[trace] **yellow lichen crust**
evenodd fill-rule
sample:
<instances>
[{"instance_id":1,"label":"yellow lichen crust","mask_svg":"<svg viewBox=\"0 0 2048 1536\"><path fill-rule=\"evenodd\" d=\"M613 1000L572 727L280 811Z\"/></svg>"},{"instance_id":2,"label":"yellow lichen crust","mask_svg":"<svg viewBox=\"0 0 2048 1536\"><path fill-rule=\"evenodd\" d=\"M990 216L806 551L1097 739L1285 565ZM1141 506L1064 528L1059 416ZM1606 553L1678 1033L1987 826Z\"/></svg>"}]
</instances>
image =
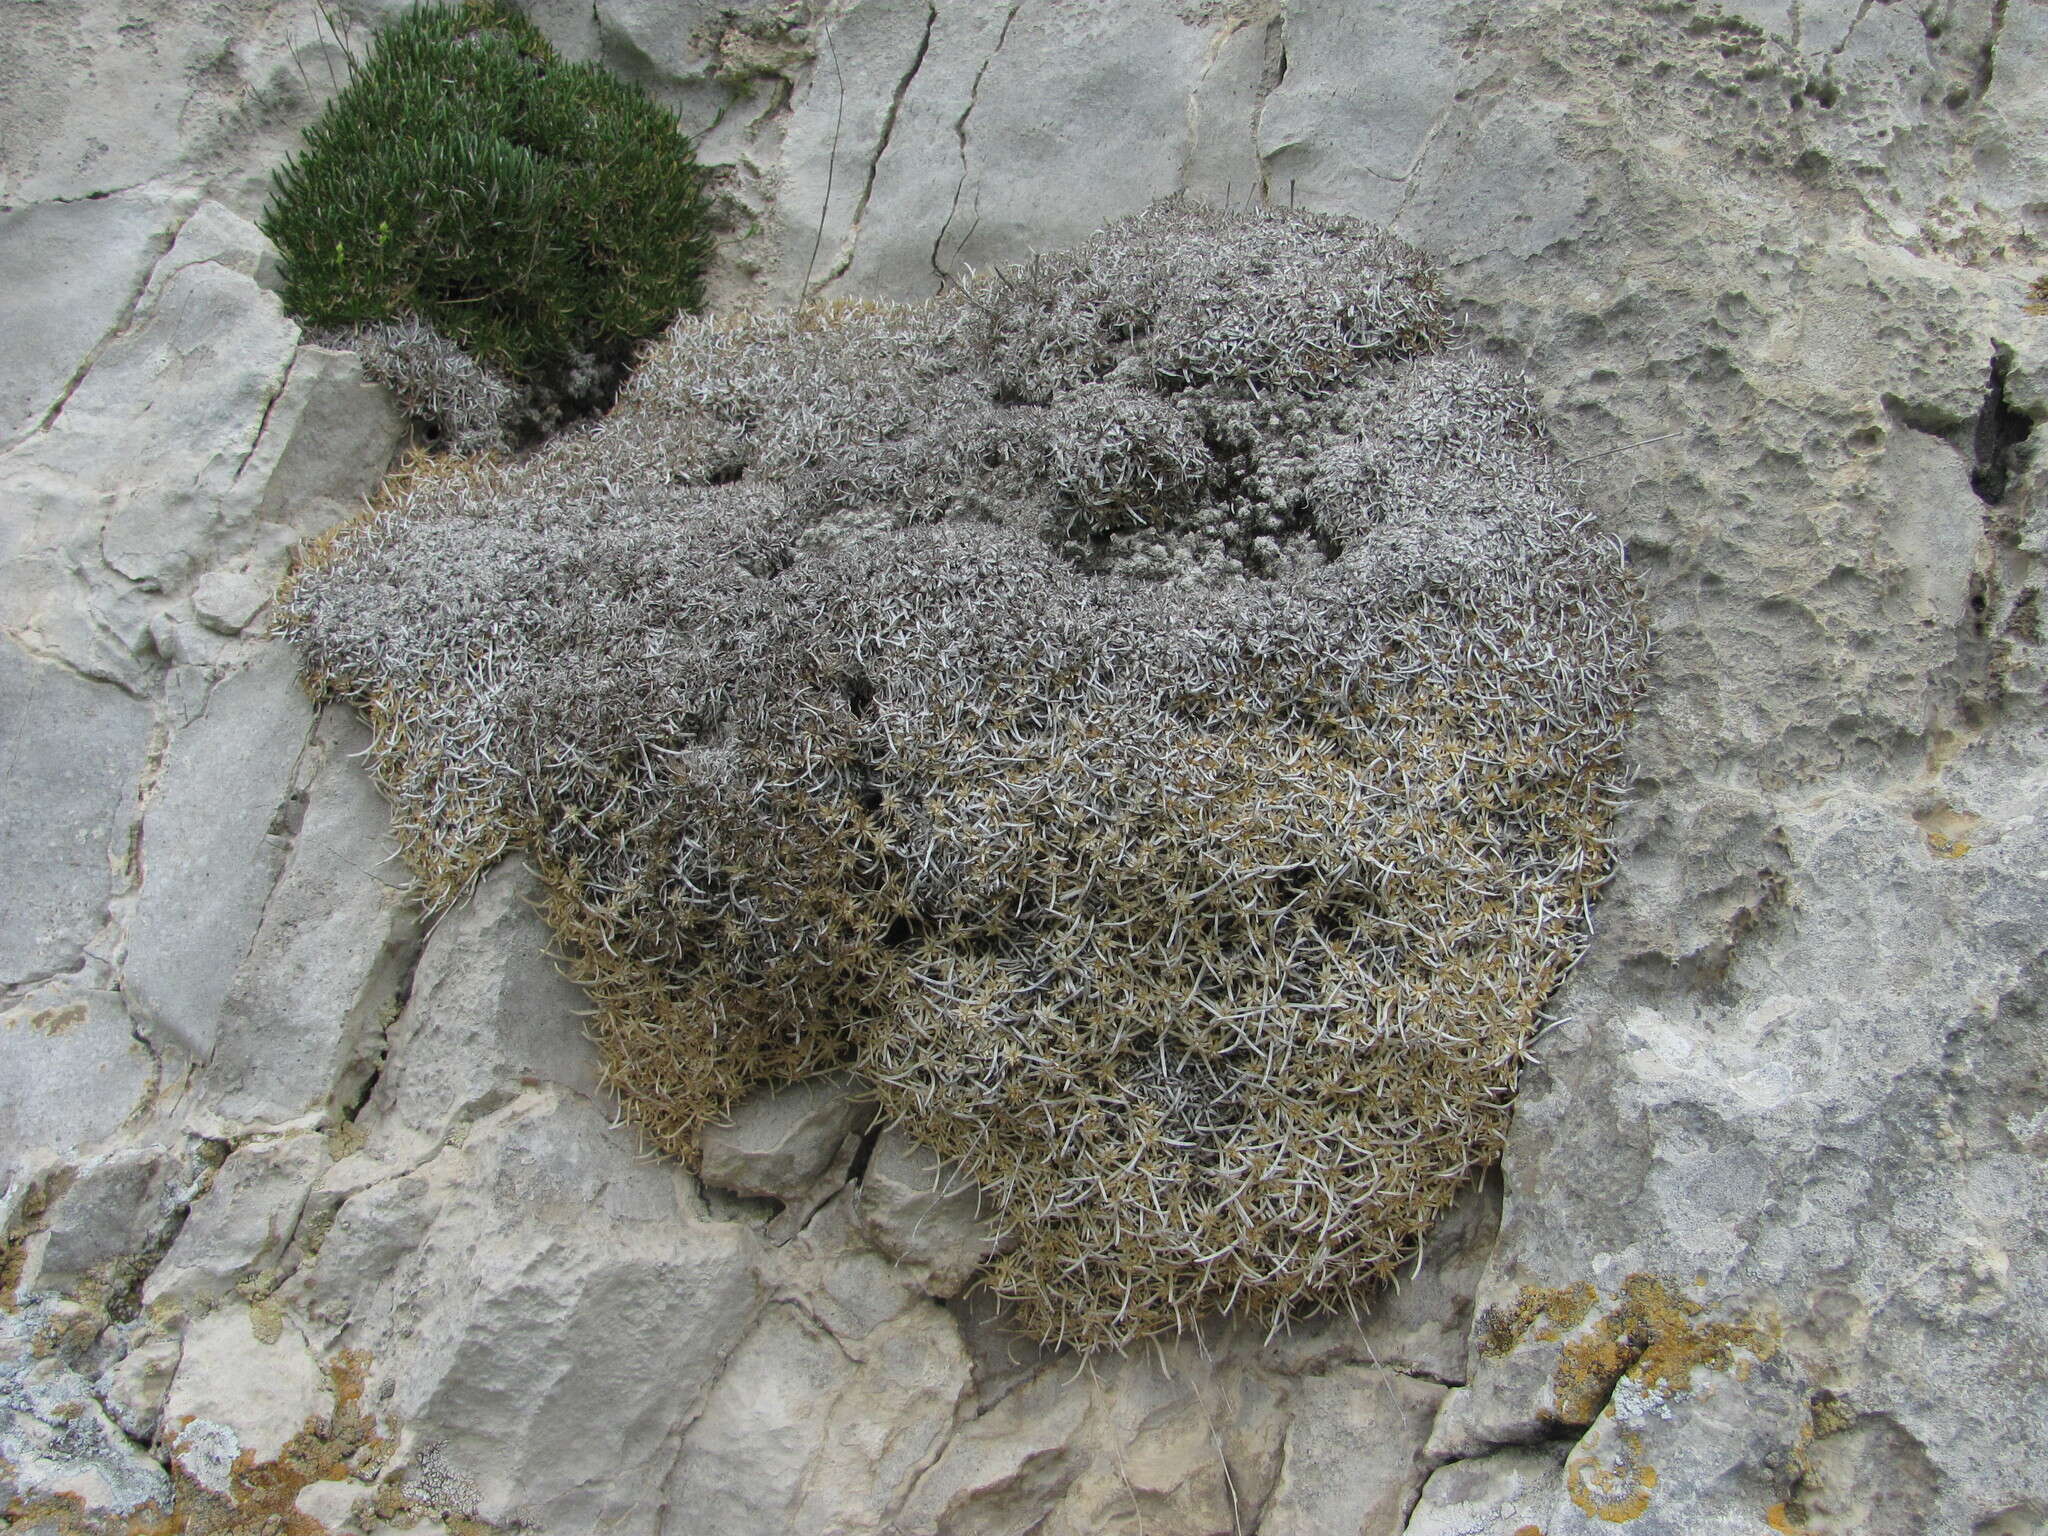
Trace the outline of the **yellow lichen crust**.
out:
<instances>
[{"instance_id":1,"label":"yellow lichen crust","mask_svg":"<svg viewBox=\"0 0 2048 1536\"><path fill-rule=\"evenodd\" d=\"M1477 1332L1481 1354L1488 1358L1501 1358L1525 1341L1550 1341L1578 1327L1598 1301L1598 1290L1588 1281L1557 1287L1523 1286L1511 1306L1490 1308L1480 1317Z\"/></svg>"},{"instance_id":2,"label":"yellow lichen crust","mask_svg":"<svg viewBox=\"0 0 2048 1536\"><path fill-rule=\"evenodd\" d=\"M452 900L504 848L523 844L540 868L614 1088L656 1144L689 1158L701 1126L753 1086L852 1064L898 1123L984 1188L1004 1240L991 1282L1045 1338L1098 1347L1184 1327L1223 1306L1273 1320L1387 1274L1501 1141L1521 1048L1542 1004L1584 944L1647 640L1640 599L1619 552L1576 506L1522 385L1449 339L1432 269L1409 247L1341 219L1167 205L925 307L846 306L678 325L642 365L610 420L525 458L415 474L299 574L282 607L316 688L363 708L399 835L429 902Z\"/></svg>"},{"instance_id":3,"label":"yellow lichen crust","mask_svg":"<svg viewBox=\"0 0 2048 1536\"><path fill-rule=\"evenodd\" d=\"M1644 1460L1641 1437L1632 1430L1621 1429L1606 1435L1590 1436L1567 1458L1566 1490L1575 1505L1586 1513L1609 1523L1629 1523L1647 1512L1659 1480L1658 1471Z\"/></svg>"}]
</instances>

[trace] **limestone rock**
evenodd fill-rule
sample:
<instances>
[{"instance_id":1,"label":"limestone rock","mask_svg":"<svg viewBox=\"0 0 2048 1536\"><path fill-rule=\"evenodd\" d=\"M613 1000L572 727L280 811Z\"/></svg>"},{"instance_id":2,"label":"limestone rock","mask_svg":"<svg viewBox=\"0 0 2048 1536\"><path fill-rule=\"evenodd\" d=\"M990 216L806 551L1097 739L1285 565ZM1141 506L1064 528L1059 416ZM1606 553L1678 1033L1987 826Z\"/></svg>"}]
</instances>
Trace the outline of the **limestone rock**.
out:
<instances>
[{"instance_id":1,"label":"limestone rock","mask_svg":"<svg viewBox=\"0 0 2048 1536\"><path fill-rule=\"evenodd\" d=\"M1347 4L1340 0L1311 0L1285 8L1286 74L1266 97L1258 121L1259 150L1269 193L1274 184L1309 207L1341 206L1379 225L1391 224L1412 192L1411 179L1435 132L1443 98L1455 88L1458 60L1450 33L1435 12L1389 0ZM1354 71L1361 62L1373 72L1361 80Z\"/></svg>"},{"instance_id":2,"label":"limestone rock","mask_svg":"<svg viewBox=\"0 0 2048 1536\"><path fill-rule=\"evenodd\" d=\"M298 1492L293 1508L323 1531L341 1531L348 1528L350 1520L356 1509L371 1497L371 1491L360 1484L342 1480L324 1480L309 1483Z\"/></svg>"},{"instance_id":3,"label":"limestone rock","mask_svg":"<svg viewBox=\"0 0 2048 1536\"><path fill-rule=\"evenodd\" d=\"M968 1378L966 1360L945 1317L927 1309L908 1313L855 1344L837 1338L792 1306L772 1307L737 1352L684 1442L667 1498L674 1508L689 1510L705 1530L768 1530L809 1533L877 1528L949 1433Z\"/></svg>"},{"instance_id":4,"label":"limestone rock","mask_svg":"<svg viewBox=\"0 0 2048 1536\"><path fill-rule=\"evenodd\" d=\"M1027 1529L1057 1505L1092 1458L1080 1434L1090 1406L1087 1390L1045 1372L960 1426L948 1441L943 1455L918 1479L896 1520L907 1536L935 1536L939 1533Z\"/></svg>"},{"instance_id":5,"label":"limestone rock","mask_svg":"<svg viewBox=\"0 0 2048 1536\"><path fill-rule=\"evenodd\" d=\"M696 1216L679 1169L642 1160L597 1107L558 1088L532 1090L475 1124L459 1148L446 1149L421 1171L442 1191L416 1246L354 1310L345 1346L369 1351L373 1384L415 1458L429 1447L448 1487L466 1491L452 1511L564 1533L653 1532L680 1435L762 1305L753 1240L745 1228Z\"/></svg>"},{"instance_id":6,"label":"limestone rock","mask_svg":"<svg viewBox=\"0 0 2048 1536\"><path fill-rule=\"evenodd\" d=\"M579 1017L588 1004L579 990L560 975L550 956L550 937L536 910L542 891L529 869L514 860L488 874L468 899L439 919L421 951L406 1005L389 1032L389 1061L361 1118L375 1147L424 1151L516 1097L526 1087L553 1083L581 1093L596 1091L596 1055L581 1033Z\"/></svg>"},{"instance_id":7,"label":"limestone rock","mask_svg":"<svg viewBox=\"0 0 2048 1536\"><path fill-rule=\"evenodd\" d=\"M44 1316L38 1307L0 1310L0 1487L25 1506L63 1502L99 1518L144 1518L171 1510L172 1485L162 1466L129 1441L107 1417L85 1379L37 1346Z\"/></svg>"},{"instance_id":8,"label":"limestone rock","mask_svg":"<svg viewBox=\"0 0 2048 1536\"><path fill-rule=\"evenodd\" d=\"M862 1226L875 1247L907 1268L924 1293L937 1297L957 1297L994 1250L997 1237L981 1216L979 1191L963 1183L936 1157L891 1128L879 1136L860 1184L858 1210Z\"/></svg>"},{"instance_id":9,"label":"limestone rock","mask_svg":"<svg viewBox=\"0 0 2048 1536\"><path fill-rule=\"evenodd\" d=\"M393 858L384 803L354 758L366 734L359 724L331 710L314 729L317 762L308 784L302 820L255 932L222 1001L220 1035L202 1078L203 1091L229 1123L262 1126L330 1112L358 1095L381 1063L385 1031L396 1014L401 987L417 952L419 922Z\"/></svg>"},{"instance_id":10,"label":"limestone rock","mask_svg":"<svg viewBox=\"0 0 2048 1536\"><path fill-rule=\"evenodd\" d=\"M211 1312L188 1329L177 1371L162 1411L163 1434L180 1469L210 1491L226 1495L237 1459L245 1456L257 1464L276 1460L291 1437L331 1411L333 1398L327 1376L297 1328L286 1319L273 1330L249 1307L231 1304Z\"/></svg>"},{"instance_id":11,"label":"limestone rock","mask_svg":"<svg viewBox=\"0 0 2048 1536\"><path fill-rule=\"evenodd\" d=\"M106 918L120 842L144 763L151 725L148 709L116 688L86 678L57 661L38 659L9 639L0 639L0 753L11 766L6 797L0 801L0 862L10 873L0 888L0 985L14 985L71 969ZM9 529L0 528L0 567L4 564Z\"/></svg>"},{"instance_id":12,"label":"limestone rock","mask_svg":"<svg viewBox=\"0 0 2048 1536\"><path fill-rule=\"evenodd\" d=\"M727 1124L708 1127L704 1134L700 1175L706 1183L744 1195L771 1197L791 1205L801 1203L815 1181L838 1159L849 1136L857 1135L872 1116L872 1108L856 1099L854 1086L844 1075L830 1074L778 1089L759 1091L736 1105Z\"/></svg>"},{"instance_id":13,"label":"limestone rock","mask_svg":"<svg viewBox=\"0 0 2048 1536\"><path fill-rule=\"evenodd\" d=\"M200 621L218 633L231 636L241 634L269 601L271 589L242 572L214 572L200 578L193 590L193 606Z\"/></svg>"},{"instance_id":14,"label":"limestone rock","mask_svg":"<svg viewBox=\"0 0 2048 1536\"><path fill-rule=\"evenodd\" d=\"M1427 1470L1420 1454L1444 1391L1440 1385L1385 1370L1348 1366L1297 1382L1293 1390L1281 1472L1259 1528L1270 1536L1310 1536L1341 1530L1367 1536L1397 1536Z\"/></svg>"},{"instance_id":15,"label":"limestone rock","mask_svg":"<svg viewBox=\"0 0 2048 1536\"><path fill-rule=\"evenodd\" d=\"M141 844L143 882L129 930L125 979L147 1027L198 1060L209 1058L219 1038L221 1013L229 988L252 943L289 848L292 821L303 809L292 803L293 779L311 732L312 712L296 685L294 660L280 646L211 686L201 715L171 737L161 777L143 815Z\"/></svg>"},{"instance_id":16,"label":"limestone rock","mask_svg":"<svg viewBox=\"0 0 2048 1536\"><path fill-rule=\"evenodd\" d=\"M86 199L165 176L187 185L215 185L251 217L260 205L267 172L347 66L339 45L314 15L274 15L250 6L207 21L176 9L139 13L108 0L66 0L38 7L13 30L6 59L11 88L0 108L0 202L21 204L56 199Z\"/></svg>"},{"instance_id":17,"label":"limestone rock","mask_svg":"<svg viewBox=\"0 0 2048 1536\"><path fill-rule=\"evenodd\" d=\"M1184 23L1169 0L1142 0L1112 13L1054 5L1009 5L988 0L928 9L869 1L851 8L831 31L837 66L813 70L793 102L780 153L786 182L777 206L777 292L794 297L808 278L811 289L905 299L929 296L960 267L1076 243L1113 217L1139 209L1175 182L1189 158L1188 97L1210 44L1202 29ZM865 191L849 191L848 166L871 166Z\"/></svg>"},{"instance_id":18,"label":"limestone rock","mask_svg":"<svg viewBox=\"0 0 2048 1536\"><path fill-rule=\"evenodd\" d=\"M97 1394L116 1424L131 1438L147 1445L153 1438L183 1350L179 1338L159 1336L139 1342L103 1372L96 1385Z\"/></svg>"},{"instance_id":19,"label":"limestone rock","mask_svg":"<svg viewBox=\"0 0 2048 1536\"><path fill-rule=\"evenodd\" d=\"M1528 1529L1548 1530L1545 1524L1559 1499L1563 1478L1561 1446L1504 1447L1476 1459L1455 1461L1432 1473L1404 1529L1404 1536L1499 1536Z\"/></svg>"},{"instance_id":20,"label":"limestone rock","mask_svg":"<svg viewBox=\"0 0 2048 1536\"><path fill-rule=\"evenodd\" d=\"M1096 1365L1094 1381L1083 1380L1090 1413L1076 1444L1086 1461L1047 1521L1046 1530L1068 1536L1107 1530L1196 1532L1232 1530L1247 1509L1263 1509L1274 1495L1286 1418L1280 1393L1251 1370L1204 1368L1201 1346L1180 1340L1145 1358L1133 1355Z\"/></svg>"},{"instance_id":21,"label":"limestone rock","mask_svg":"<svg viewBox=\"0 0 2048 1536\"><path fill-rule=\"evenodd\" d=\"M244 1144L227 1157L204 1195L194 1204L173 1245L143 1290L145 1304L173 1301L189 1306L221 1300L240 1282L257 1279L278 1266L297 1227L304 1204L328 1157L323 1136L304 1133Z\"/></svg>"},{"instance_id":22,"label":"limestone rock","mask_svg":"<svg viewBox=\"0 0 2048 1536\"><path fill-rule=\"evenodd\" d=\"M10 574L0 590L0 617L23 640L82 671L139 691L147 676L154 623L200 572L237 561L271 579L281 575L293 541L339 518L383 470L401 427L385 392L365 385L352 357L298 346L299 331L257 279L267 246L253 226L216 204L201 203L157 262L128 325L99 348L49 424L0 456L0 482L13 514L1 555Z\"/></svg>"},{"instance_id":23,"label":"limestone rock","mask_svg":"<svg viewBox=\"0 0 2048 1536\"><path fill-rule=\"evenodd\" d=\"M0 214L0 268L10 275L0 300L0 412L0 448L37 427L58 404L97 346L124 321L181 216L180 197L166 188L141 188L93 201L37 203Z\"/></svg>"},{"instance_id":24,"label":"limestone rock","mask_svg":"<svg viewBox=\"0 0 2048 1536\"><path fill-rule=\"evenodd\" d=\"M313 536L359 511L362 499L375 489L406 435L404 420L388 390L366 378L354 353L305 344L296 350L282 388L270 406L261 437L241 475L261 490L254 509L265 537L251 542L254 569L268 587L285 573L284 557L293 541Z\"/></svg>"},{"instance_id":25,"label":"limestone rock","mask_svg":"<svg viewBox=\"0 0 2048 1536\"><path fill-rule=\"evenodd\" d=\"M209 199L196 205L177 231L176 246L169 259L156 264L139 296L142 306L153 304L177 275L194 266L208 264L250 279L260 288L275 293L282 287L278 252L254 224L217 201Z\"/></svg>"},{"instance_id":26,"label":"limestone rock","mask_svg":"<svg viewBox=\"0 0 2048 1536\"><path fill-rule=\"evenodd\" d=\"M429 1174L415 1173L374 1183L345 1201L335 1214L323 1240L310 1278L309 1313L314 1320L342 1328L395 1272L402 1261L417 1248L437 1212L441 1191Z\"/></svg>"},{"instance_id":27,"label":"limestone rock","mask_svg":"<svg viewBox=\"0 0 2048 1536\"><path fill-rule=\"evenodd\" d=\"M179 1213L179 1164L165 1148L145 1144L118 1148L81 1164L46 1212L42 1233L28 1243L17 1294L39 1291L73 1291L97 1269L128 1256L151 1260L169 1239Z\"/></svg>"},{"instance_id":28,"label":"limestone rock","mask_svg":"<svg viewBox=\"0 0 2048 1536\"><path fill-rule=\"evenodd\" d=\"M156 1064L136 1036L119 994L107 991L76 991L61 985L31 990L0 1012L0 1177L90 1153L113 1138L146 1108L158 1080Z\"/></svg>"}]
</instances>

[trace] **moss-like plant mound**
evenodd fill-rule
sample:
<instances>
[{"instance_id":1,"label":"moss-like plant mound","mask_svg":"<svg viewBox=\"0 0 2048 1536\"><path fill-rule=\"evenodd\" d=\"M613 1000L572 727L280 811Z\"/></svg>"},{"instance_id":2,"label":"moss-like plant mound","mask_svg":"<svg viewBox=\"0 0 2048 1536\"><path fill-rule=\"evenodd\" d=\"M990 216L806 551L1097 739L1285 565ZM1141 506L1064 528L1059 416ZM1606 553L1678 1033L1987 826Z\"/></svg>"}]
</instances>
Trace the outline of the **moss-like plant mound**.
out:
<instances>
[{"instance_id":1,"label":"moss-like plant mound","mask_svg":"<svg viewBox=\"0 0 2048 1536\"><path fill-rule=\"evenodd\" d=\"M406 321L423 322L496 373L577 407L599 403L631 348L702 302L702 275L712 250L703 172L671 114L596 65L563 63L533 25L502 0L468 0L413 10L379 34L346 87L307 133L303 151L280 171L262 225L282 255L285 307L310 325L345 332Z\"/></svg>"},{"instance_id":2,"label":"moss-like plant mound","mask_svg":"<svg viewBox=\"0 0 2048 1536\"><path fill-rule=\"evenodd\" d=\"M680 323L639 369L603 434L558 441L518 465L427 468L315 557L286 600L317 688L359 702L375 727L374 762L429 900L448 901L512 843L530 849L553 893L551 917L600 1007L593 1029L623 1102L656 1142L687 1157L702 1124L753 1086L849 1063L868 1076L888 1113L985 1189L1005 1240L990 1279L1048 1339L1113 1346L1227 1308L1275 1319L1388 1273L1500 1142L1521 1049L1540 1007L1584 943L1647 632L1619 550L1574 503L1523 387L1449 338L1431 270L1412 249L1341 220L1164 204L1067 254L992 275L943 303Z\"/></svg>"}]
</instances>

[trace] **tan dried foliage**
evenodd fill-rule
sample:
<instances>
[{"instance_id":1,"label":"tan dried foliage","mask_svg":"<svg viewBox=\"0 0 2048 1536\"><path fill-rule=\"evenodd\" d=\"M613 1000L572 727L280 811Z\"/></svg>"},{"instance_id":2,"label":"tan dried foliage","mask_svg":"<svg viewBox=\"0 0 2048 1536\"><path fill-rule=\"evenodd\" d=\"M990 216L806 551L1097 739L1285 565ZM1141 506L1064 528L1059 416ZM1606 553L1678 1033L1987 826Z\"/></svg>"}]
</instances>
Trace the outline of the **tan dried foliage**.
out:
<instances>
[{"instance_id":1,"label":"tan dried foliage","mask_svg":"<svg viewBox=\"0 0 2048 1536\"><path fill-rule=\"evenodd\" d=\"M1521 384L1452 338L1430 267L1410 248L1341 219L1165 203L1062 256L991 274L925 307L845 306L677 325L636 373L611 418L522 459L416 475L298 576L284 606L317 689L359 703L375 731L374 765L427 901L450 902L509 846L528 848L552 891L549 916L599 1008L592 1028L625 1106L658 1145L690 1158L699 1128L753 1087L849 1063L868 1076L887 1113L985 1189L1005 1242L990 1281L1044 1337L1093 1348L1187 1327L1221 1307L1276 1321L1388 1274L1501 1140L1520 1052L1542 1004L1585 942L1647 636L1620 550L1578 508Z\"/></svg>"}]
</instances>

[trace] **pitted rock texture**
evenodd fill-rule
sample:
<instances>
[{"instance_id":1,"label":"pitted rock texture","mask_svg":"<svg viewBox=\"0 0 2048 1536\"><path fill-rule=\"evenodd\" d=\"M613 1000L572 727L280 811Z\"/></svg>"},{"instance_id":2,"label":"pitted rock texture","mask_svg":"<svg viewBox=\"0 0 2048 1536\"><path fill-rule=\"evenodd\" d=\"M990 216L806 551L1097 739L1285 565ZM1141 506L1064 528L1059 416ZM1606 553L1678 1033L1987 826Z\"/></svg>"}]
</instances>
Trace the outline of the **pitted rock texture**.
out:
<instances>
[{"instance_id":1,"label":"pitted rock texture","mask_svg":"<svg viewBox=\"0 0 2048 1536\"><path fill-rule=\"evenodd\" d=\"M1470 326L1537 379L1566 456L1627 540L1660 634L1657 693L1635 739L1642 773L1595 944L1527 1072L1503 1170L1364 1320L1105 1363L1091 1375L1017 1343L974 1290L940 1304L872 1243L846 1181L805 1218L644 1165L595 1099L573 1006L524 971L545 942L517 869L418 939L333 882L389 878L341 736L267 676L259 639L220 633L207 576L272 571L294 534L324 526L382 471L392 420L335 355L302 351L215 218L207 263L178 279L161 263L203 196L252 217L267 173L328 87L315 18L242 1L206 12L42 0L0 33L0 189L8 294L65 295L28 356L6 336L0 539L6 628L7 733L0 997L0 1497L18 1528L117 1530L173 1501L189 1529L254 1529L291 1508L331 1529L622 1531L1249 1532L1314 1526L1427 1536L1630 1531L2019 1536L2048 1526L2042 995L2042 419L2048 416L2048 320L2024 308L2043 265L2048 15L2040 5L1850 0L1143 3L566 4L533 7L560 47L646 79L732 171L723 300L926 295L958 270L1056 247L1179 188L1381 219L1441 260ZM241 1277L215 1311L137 1310L138 1294L234 1156L312 1130L329 1145L289 1234L196 1257ZM285 1446L237 1515L190 1472L245 1429L194 1411L222 1376L300 1349L319 1362L247 1444ZM292 457L248 448L294 420L287 377L334 411ZM178 314L215 352L173 383ZM110 518L145 485L177 519ZM674 1390L650 1388L641 1346L659 1350ZM681 1332L634 1336L642 1301Z\"/></svg>"}]
</instances>

